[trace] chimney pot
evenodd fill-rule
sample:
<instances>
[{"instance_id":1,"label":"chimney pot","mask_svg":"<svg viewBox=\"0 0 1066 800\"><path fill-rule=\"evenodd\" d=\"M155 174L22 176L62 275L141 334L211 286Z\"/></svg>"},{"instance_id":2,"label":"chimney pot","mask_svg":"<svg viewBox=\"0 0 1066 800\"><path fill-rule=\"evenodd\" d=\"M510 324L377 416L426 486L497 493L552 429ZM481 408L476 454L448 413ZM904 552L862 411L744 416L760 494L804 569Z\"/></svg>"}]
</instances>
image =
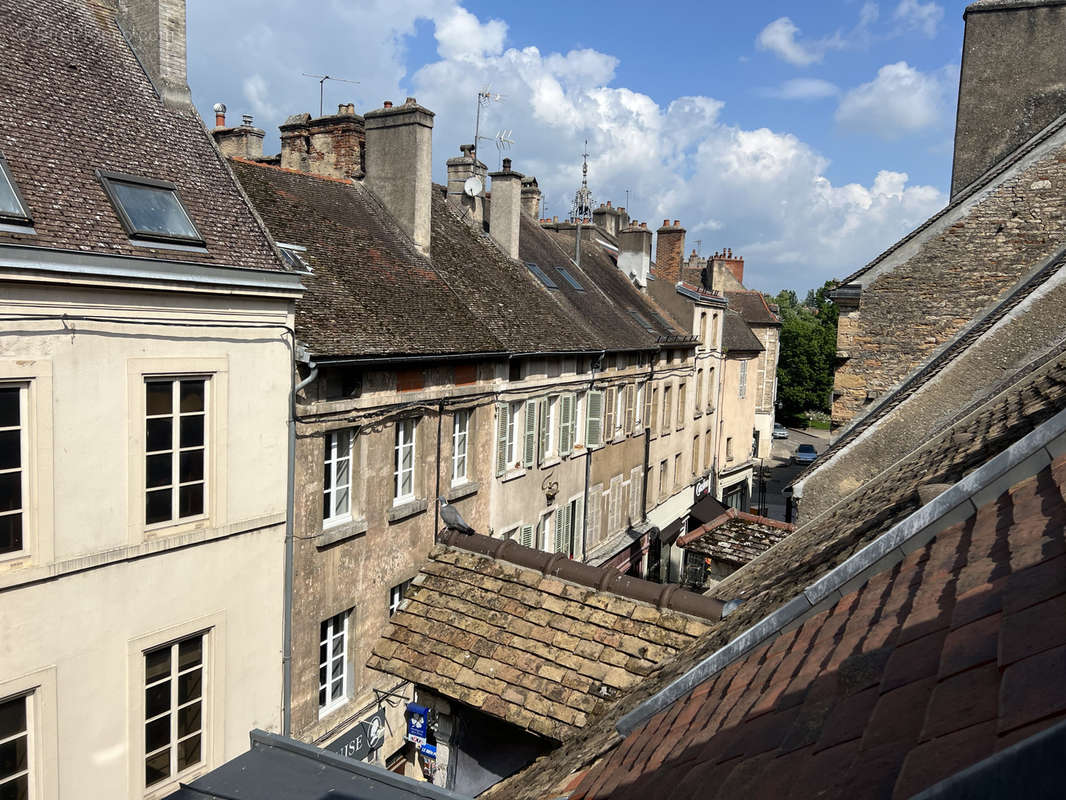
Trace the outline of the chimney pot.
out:
<instances>
[{"instance_id":1,"label":"chimney pot","mask_svg":"<svg viewBox=\"0 0 1066 800\"><path fill-rule=\"evenodd\" d=\"M417 105L417 102L415 98L410 96L406 98L405 103L406 106L410 106Z\"/></svg>"},{"instance_id":2,"label":"chimney pot","mask_svg":"<svg viewBox=\"0 0 1066 800\"><path fill-rule=\"evenodd\" d=\"M612 205L611 201L607 201L606 206L607 208L611 208L612 206Z\"/></svg>"},{"instance_id":3,"label":"chimney pot","mask_svg":"<svg viewBox=\"0 0 1066 800\"><path fill-rule=\"evenodd\" d=\"M679 220L675 219L673 222L673 226L675 227L679 227L681 225L680 224Z\"/></svg>"},{"instance_id":4,"label":"chimney pot","mask_svg":"<svg viewBox=\"0 0 1066 800\"><path fill-rule=\"evenodd\" d=\"M242 117L242 127L253 127L253 116L249 114L243 114Z\"/></svg>"},{"instance_id":5,"label":"chimney pot","mask_svg":"<svg viewBox=\"0 0 1066 800\"><path fill-rule=\"evenodd\" d=\"M388 100L384 101L383 106L386 109L391 109L393 106L392 102Z\"/></svg>"},{"instance_id":6,"label":"chimney pot","mask_svg":"<svg viewBox=\"0 0 1066 800\"><path fill-rule=\"evenodd\" d=\"M552 217L552 222L554 223L558 223L558 216L556 215Z\"/></svg>"},{"instance_id":7,"label":"chimney pot","mask_svg":"<svg viewBox=\"0 0 1066 800\"><path fill-rule=\"evenodd\" d=\"M642 222L641 221L640 226L642 229L646 229L647 228L647 224L646 222Z\"/></svg>"},{"instance_id":8,"label":"chimney pot","mask_svg":"<svg viewBox=\"0 0 1066 800\"><path fill-rule=\"evenodd\" d=\"M668 227L670 224L670 220L668 219L664 219L663 222L663 227Z\"/></svg>"},{"instance_id":9,"label":"chimney pot","mask_svg":"<svg viewBox=\"0 0 1066 800\"><path fill-rule=\"evenodd\" d=\"M224 103L216 103L213 108L216 116L215 122L215 126L219 128L226 126L225 117L227 109Z\"/></svg>"},{"instance_id":10,"label":"chimney pot","mask_svg":"<svg viewBox=\"0 0 1066 800\"><path fill-rule=\"evenodd\" d=\"M512 162L510 158L504 158L502 161L503 172L510 172L511 170Z\"/></svg>"}]
</instances>

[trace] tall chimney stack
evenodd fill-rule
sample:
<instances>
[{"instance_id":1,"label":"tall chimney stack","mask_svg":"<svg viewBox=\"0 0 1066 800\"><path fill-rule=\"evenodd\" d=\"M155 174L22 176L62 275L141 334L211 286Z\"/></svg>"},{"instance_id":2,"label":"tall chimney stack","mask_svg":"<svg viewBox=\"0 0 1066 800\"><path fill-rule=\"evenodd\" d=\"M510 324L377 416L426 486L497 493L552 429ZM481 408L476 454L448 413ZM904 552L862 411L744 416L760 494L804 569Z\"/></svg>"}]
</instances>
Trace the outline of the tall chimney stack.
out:
<instances>
[{"instance_id":1,"label":"tall chimney stack","mask_svg":"<svg viewBox=\"0 0 1066 800\"><path fill-rule=\"evenodd\" d=\"M487 166L479 160L475 162L473 144L465 144L460 146L461 155L447 160L447 196L449 201L460 206L467 211L472 222L480 230L484 220L485 201L484 192L484 184L487 173ZM481 190L476 196L468 196L465 192L465 183L471 177L478 177L482 184Z\"/></svg>"},{"instance_id":2,"label":"tall chimney stack","mask_svg":"<svg viewBox=\"0 0 1066 800\"><path fill-rule=\"evenodd\" d=\"M307 113L290 116L280 127L282 167L329 177L348 179L358 179L363 177L365 170L364 154L365 146L364 118L354 113L354 104L339 104L337 113L313 119Z\"/></svg>"},{"instance_id":3,"label":"tall chimney stack","mask_svg":"<svg viewBox=\"0 0 1066 800\"><path fill-rule=\"evenodd\" d=\"M417 104L415 98L408 98L401 107L388 106L365 114L366 156L366 184L378 197L420 250L428 256L430 250L431 228L432 156L432 133L434 113Z\"/></svg>"},{"instance_id":4,"label":"tall chimney stack","mask_svg":"<svg viewBox=\"0 0 1066 800\"><path fill-rule=\"evenodd\" d=\"M166 105L182 109L192 107L191 93L187 81L186 42L186 0L117 0L118 24L126 36L160 97Z\"/></svg>"},{"instance_id":5,"label":"tall chimney stack","mask_svg":"<svg viewBox=\"0 0 1066 800\"><path fill-rule=\"evenodd\" d=\"M215 105L214 109L216 113L216 127L211 133L224 156L250 159L254 160L262 157L265 132L253 126L253 118L249 115L244 115L240 127L225 127L225 105L221 103Z\"/></svg>"},{"instance_id":6,"label":"tall chimney stack","mask_svg":"<svg viewBox=\"0 0 1066 800\"><path fill-rule=\"evenodd\" d=\"M490 173L492 181L491 189L490 218L489 233L512 259L517 259L519 254L520 217L522 210L521 199L523 174L511 170L511 158L504 158L501 171Z\"/></svg>"},{"instance_id":7,"label":"tall chimney stack","mask_svg":"<svg viewBox=\"0 0 1066 800\"><path fill-rule=\"evenodd\" d=\"M637 225L635 220L633 224L622 229L619 234L619 241L620 249L618 261L618 267L640 287L646 287L650 269L652 246L652 233L646 226Z\"/></svg>"},{"instance_id":8,"label":"tall chimney stack","mask_svg":"<svg viewBox=\"0 0 1066 800\"><path fill-rule=\"evenodd\" d=\"M535 176L527 176L522 179L521 199L523 212L534 219L538 219L540 214L540 206L542 194Z\"/></svg>"},{"instance_id":9,"label":"tall chimney stack","mask_svg":"<svg viewBox=\"0 0 1066 800\"><path fill-rule=\"evenodd\" d=\"M744 271L744 259L740 256L735 256L729 247L720 252L716 252L709 260L708 267L710 274L710 288L717 291L739 291L744 289L743 283Z\"/></svg>"},{"instance_id":10,"label":"tall chimney stack","mask_svg":"<svg viewBox=\"0 0 1066 800\"><path fill-rule=\"evenodd\" d=\"M674 283L681 281L681 267L684 248L686 230L680 224L678 220L674 220L673 225L669 225L669 220L663 220L663 226L658 229L657 234L656 256L657 278Z\"/></svg>"}]
</instances>

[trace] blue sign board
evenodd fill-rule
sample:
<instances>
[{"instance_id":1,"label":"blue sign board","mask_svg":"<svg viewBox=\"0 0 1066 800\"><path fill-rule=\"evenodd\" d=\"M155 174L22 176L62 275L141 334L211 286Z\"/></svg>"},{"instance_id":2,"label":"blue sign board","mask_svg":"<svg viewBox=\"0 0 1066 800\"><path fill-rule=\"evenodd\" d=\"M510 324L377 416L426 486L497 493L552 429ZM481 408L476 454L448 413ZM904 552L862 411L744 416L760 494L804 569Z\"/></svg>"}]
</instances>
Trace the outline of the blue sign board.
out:
<instances>
[{"instance_id":1,"label":"blue sign board","mask_svg":"<svg viewBox=\"0 0 1066 800\"><path fill-rule=\"evenodd\" d=\"M406 739L418 745L425 745L427 741L428 727L428 708L419 704L411 702L407 704L407 730Z\"/></svg>"},{"instance_id":2,"label":"blue sign board","mask_svg":"<svg viewBox=\"0 0 1066 800\"><path fill-rule=\"evenodd\" d=\"M437 749L436 745L427 744L419 745L419 751L425 758L436 759L436 755Z\"/></svg>"}]
</instances>

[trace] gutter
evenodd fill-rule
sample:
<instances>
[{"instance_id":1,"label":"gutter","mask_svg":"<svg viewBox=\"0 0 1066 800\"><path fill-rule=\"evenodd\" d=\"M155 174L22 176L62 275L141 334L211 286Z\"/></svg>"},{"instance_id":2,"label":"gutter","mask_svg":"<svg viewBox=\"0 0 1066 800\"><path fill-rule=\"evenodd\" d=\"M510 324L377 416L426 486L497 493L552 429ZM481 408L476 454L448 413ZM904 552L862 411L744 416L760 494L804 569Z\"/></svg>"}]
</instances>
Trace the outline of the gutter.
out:
<instances>
[{"instance_id":1,"label":"gutter","mask_svg":"<svg viewBox=\"0 0 1066 800\"><path fill-rule=\"evenodd\" d=\"M744 631L619 720L615 730L626 736L723 669L755 648L800 625L807 619L832 607L844 596L858 589L876 575L890 569L908 555L923 547L942 531L971 517L980 508L1019 482L1032 476L1066 454L1066 411L1061 411L903 520L781 606Z\"/></svg>"}]
</instances>

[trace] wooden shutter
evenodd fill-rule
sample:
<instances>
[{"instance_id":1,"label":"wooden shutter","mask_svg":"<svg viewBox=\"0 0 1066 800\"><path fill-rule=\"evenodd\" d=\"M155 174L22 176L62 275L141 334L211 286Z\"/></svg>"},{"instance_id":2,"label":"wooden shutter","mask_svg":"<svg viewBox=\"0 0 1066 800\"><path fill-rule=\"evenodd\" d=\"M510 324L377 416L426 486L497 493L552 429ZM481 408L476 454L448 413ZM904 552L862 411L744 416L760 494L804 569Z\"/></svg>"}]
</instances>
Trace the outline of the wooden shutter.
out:
<instances>
[{"instance_id":1,"label":"wooden shutter","mask_svg":"<svg viewBox=\"0 0 1066 800\"><path fill-rule=\"evenodd\" d=\"M534 527L531 525L523 525L520 530L519 543L523 546L533 548L535 547L534 536Z\"/></svg>"},{"instance_id":2,"label":"wooden shutter","mask_svg":"<svg viewBox=\"0 0 1066 800\"><path fill-rule=\"evenodd\" d=\"M658 430L659 424L659 392L658 388L653 388L652 393L651 410L649 418L646 424L652 429L652 433L654 433Z\"/></svg>"},{"instance_id":3,"label":"wooden shutter","mask_svg":"<svg viewBox=\"0 0 1066 800\"><path fill-rule=\"evenodd\" d=\"M640 467L636 467L631 470L630 487L630 517L633 525L641 522L641 498L643 490L643 469Z\"/></svg>"},{"instance_id":4,"label":"wooden shutter","mask_svg":"<svg viewBox=\"0 0 1066 800\"><path fill-rule=\"evenodd\" d=\"M574 420L575 394L565 394L560 397L559 404L559 449L560 455L568 454L573 449L574 441Z\"/></svg>"},{"instance_id":5,"label":"wooden shutter","mask_svg":"<svg viewBox=\"0 0 1066 800\"><path fill-rule=\"evenodd\" d=\"M507 470L507 438L509 406L505 403L496 403L496 476L502 476Z\"/></svg>"},{"instance_id":6,"label":"wooden shutter","mask_svg":"<svg viewBox=\"0 0 1066 800\"><path fill-rule=\"evenodd\" d=\"M685 412L687 388L687 381L681 381L679 386L677 424L679 427L683 427L685 423Z\"/></svg>"},{"instance_id":7,"label":"wooden shutter","mask_svg":"<svg viewBox=\"0 0 1066 800\"><path fill-rule=\"evenodd\" d=\"M556 510L554 517L555 521L554 530L554 551L568 556L571 554L571 512L570 505L566 504Z\"/></svg>"},{"instance_id":8,"label":"wooden shutter","mask_svg":"<svg viewBox=\"0 0 1066 800\"><path fill-rule=\"evenodd\" d=\"M543 463L546 458L548 448L549 416L549 399L542 399L537 402L538 412L538 434L537 438L538 442L538 465Z\"/></svg>"},{"instance_id":9,"label":"wooden shutter","mask_svg":"<svg viewBox=\"0 0 1066 800\"><path fill-rule=\"evenodd\" d=\"M596 390L587 392L586 413L586 430L585 443L586 447L592 447L601 443L603 434L603 392Z\"/></svg>"},{"instance_id":10,"label":"wooden shutter","mask_svg":"<svg viewBox=\"0 0 1066 800\"><path fill-rule=\"evenodd\" d=\"M613 440L615 431L616 401L616 394L617 390L614 386L606 390L605 399L605 411L604 415L605 419L603 429L603 439L605 443Z\"/></svg>"},{"instance_id":11,"label":"wooden shutter","mask_svg":"<svg viewBox=\"0 0 1066 800\"><path fill-rule=\"evenodd\" d=\"M525 429L523 453L523 465L526 469L533 467L536 442L536 411L537 403L533 400L528 400L525 404Z\"/></svg>"},{"instance_id":12,"label":"wooden shutter","mask_svg":"<svg viewBox=\"0 0 1066 800\"><path fill-rule=\"evenodd\" d=\"M579 498L571 503L568 507L570 509L569 518L570 523L569 536L569 555L572 557L578 553L577 546L581 541L583 530L583 522L584 502L583 498ZM580 556L584 559L584 553Z\"/></svg>"},{"instance_id":13,"label":"wooden shutter","mask_svg":"<svg viewBox=\"0 0 1066 800\"><path fill-rule=\"evenodd\" d=\"M628 384L625 388L625 407L624 430L625 434L627 435L633 432L635 427L636 401L636 386L633 384Z\"/></svg>"},{"instance_id":14,"label":"wooden shutter","mask_svg":"<svg viewBox=\"0 0 1066 800\"><path fill-rule=\"evenodd\" d=\"M590 547L594 546L600 540L600 527L602 496L602 486L598 485L590 489L588 505L587 544Z\"/></svg>"}]
</instances>

